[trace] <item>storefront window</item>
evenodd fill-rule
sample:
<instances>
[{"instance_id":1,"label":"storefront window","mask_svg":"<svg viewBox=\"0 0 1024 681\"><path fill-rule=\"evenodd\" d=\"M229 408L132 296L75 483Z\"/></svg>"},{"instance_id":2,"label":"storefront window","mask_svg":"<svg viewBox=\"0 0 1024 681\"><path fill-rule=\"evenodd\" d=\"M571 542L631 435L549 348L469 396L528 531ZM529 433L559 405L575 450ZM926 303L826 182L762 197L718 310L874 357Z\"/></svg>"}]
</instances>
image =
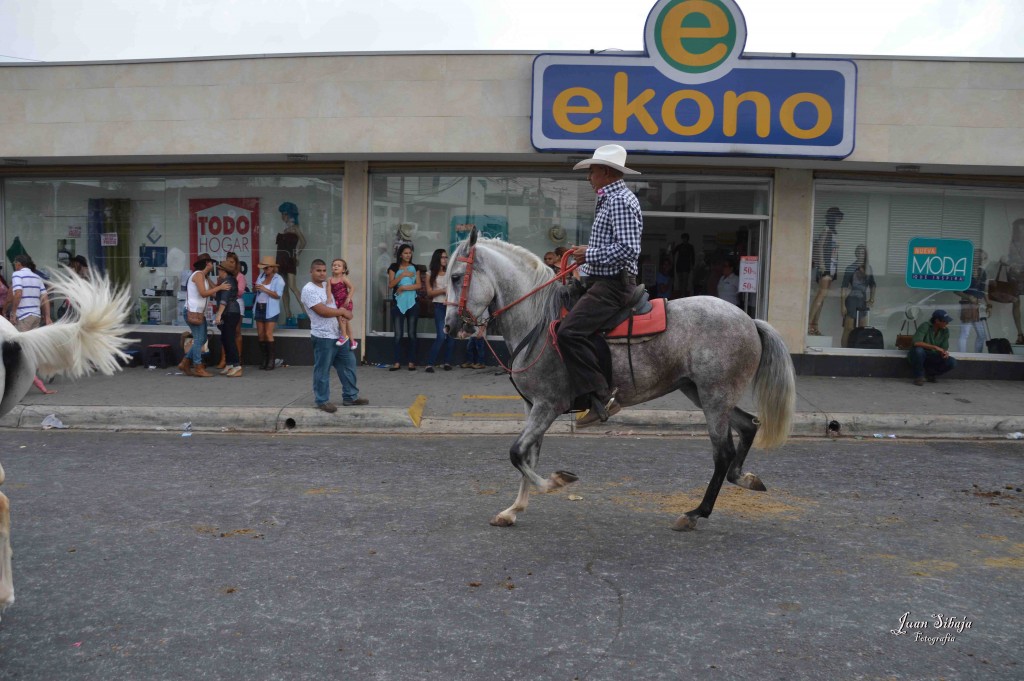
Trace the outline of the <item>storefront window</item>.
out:
<instances>
[{"instance_id":1,"label":"storefront window","mask_svg":"<svg viewBox=\"0 0 1024 681\"><path fill-rule=\"evenodd\" d=\"M4 213L8 264L18 252L28 253L43 272L83 257L92 271L106 274L115 284L129 287L133 297L133 321L146 324L184 324L180 301L184 295L181 288L198 253L208 253L217 261L234 251L251 286L260 256L275 256L288 283L288 315L282 314L283 326L298 326L303 314L297 297L312 258L330 260L341 252L341 178L267 177L242 177L76 179L5 181Z\"/></svg>"},{"instance_id":2,"label":"storefront window","mask_svg":"<svg viewBox=\"0 0 1024 681\"><path fill-rule=\"evenodd\" d=\"M541 257L559 247L587 243L594 214L595 196L583 173L560 175L405 175L373 174L371 185L372 214L370 268L368 275L371 333L390 334L393 329L391 293L387 285L387 269L395 260L395 248L406 242L414 245L414 262L425 275L436 249L452 250L467 233L468 225L475 225L480 233L514 242ZM757 259L767 223L770 188L767 181L670 178L646 176L625 178L640 201L645 219L640 259L641 278L653 295L659 295L658 275L662 274L664 295L671 298L700 293L715 293L725 260L732 260L738 272L741 258ZM757 297L764 273L755 267L754 283L735 301L753 315L758 312ZM421 335L432 335L434 328L430 306L424 303L417 324Z\"/></svg>"},{"instance_id":3,"label":"storefront window","mask_svg":"<svg viewBox=\"0 0 1024 681\"><path fill-rule=\"evenodd\" d=\"M990 296L990 284L998 279L1019 294L1024 278L1024 193L977 189L866 185L820 182L816 184L808 329L809 347L895 350L898 334L913 334L919 324L927 324L936 309L946 310L953 320L949 325L951 352L987 353L987 340L1006 337L1024 353L1019 296ZM972 264L964 263L960 272L967 288L959 292L910 277L915 286L908 286L907 262L912 240L919 238L968 241ZM877 328L877 333L859 331L859 327Z\"/></svg>"}]
</instances>

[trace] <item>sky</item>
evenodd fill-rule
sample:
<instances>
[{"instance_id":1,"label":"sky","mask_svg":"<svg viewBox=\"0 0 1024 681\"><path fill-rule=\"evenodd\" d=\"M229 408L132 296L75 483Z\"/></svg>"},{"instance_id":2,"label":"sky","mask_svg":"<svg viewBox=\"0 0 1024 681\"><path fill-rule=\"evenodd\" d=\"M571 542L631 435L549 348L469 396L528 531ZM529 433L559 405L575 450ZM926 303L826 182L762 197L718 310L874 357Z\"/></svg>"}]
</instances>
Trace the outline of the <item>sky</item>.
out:
<instances>
[{"instance_id":1,"label":"sky","mask_svg":"<svg viewBox=\"0 0 1024 681\"><path fill-rule=\"evenodd\" d=\"M0 0L0 61L91 61L289 53L514 50L532 51L643 50L643 26L654 0ZM848 55L880 55L1024 58L1024 0L737 0L748 25L746 52Z\"/></svg>"}]
</instances>

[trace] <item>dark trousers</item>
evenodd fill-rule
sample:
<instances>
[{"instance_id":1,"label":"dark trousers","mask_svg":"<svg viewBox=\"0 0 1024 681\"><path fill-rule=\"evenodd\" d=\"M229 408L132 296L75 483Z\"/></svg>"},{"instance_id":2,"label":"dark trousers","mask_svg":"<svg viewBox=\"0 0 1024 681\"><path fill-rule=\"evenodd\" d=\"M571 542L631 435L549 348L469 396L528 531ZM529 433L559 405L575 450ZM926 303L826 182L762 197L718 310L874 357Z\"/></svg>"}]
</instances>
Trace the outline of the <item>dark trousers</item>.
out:
<instances>
[{"instance_id":1,"label":"dark trousers","mask_svg":"<svg viewBox=\"0 0 1024 681\"><path fill-rule=\"evenodd\" d=\"M926 375L936 376L943 374L955 368L956 364L956 359L951 356L944 359L936 352L929 352L920 347L913 347L908 353L908 360L912 367L914 378L920 378Z\"/></svg>"},{"instance_id":2,"label":"dark trousers","mask_svg":"<svg viewBox=\"0 0 1024 681\"><path fill-rule=\"evenodd\" d=\"M394 330L394 363L399 364L403 363L402 341L404 330L408 330L409 339L408 352L408 360L411 365L415 363L417 339L418 307L416 303L403 314L396 304L392 308L392 318Z\"/></svg>"},{"instance_id":3,"label":"dark trousers","mask_svg":"<svg viewBox=\"0 0 1024 681\"><path fill-rule=\"evenodd\" d=\"M429 366L434 366L442 350L444 350L444 363L451 365L453 358L455 339L445 333L444 328L444 323L447 310L447 306L443 303L433 303L435 326L435 340L431 348L427 363Z\"/></svg>"},{"instance_id":4,"label":"dark trousers","mask_svg":"<svg viewBox=\"0 0 1024 681\"><path fill-rule=\"evenodd\" d=\"M225 356L225 361L228 366L240 365L236 342L238 325L241 317L239 312L227 312L222 315L221 319L222 323L218 327L221 332L221 342Z\"/></svg>"},{"instance_id":5,"label":"dark trousers","mask_svg":"<svg viewBox=\"0 0 1024 681\"><path fill-rule=\"evenodd\" d=\"M609 388L600 367L592 337L607 324L625 303L628 290L618 279L596 279L559 325L557 334L559 347L569 374L571 398L595 392L602 398L607 396Z\"/></svg>"}]
</instances>

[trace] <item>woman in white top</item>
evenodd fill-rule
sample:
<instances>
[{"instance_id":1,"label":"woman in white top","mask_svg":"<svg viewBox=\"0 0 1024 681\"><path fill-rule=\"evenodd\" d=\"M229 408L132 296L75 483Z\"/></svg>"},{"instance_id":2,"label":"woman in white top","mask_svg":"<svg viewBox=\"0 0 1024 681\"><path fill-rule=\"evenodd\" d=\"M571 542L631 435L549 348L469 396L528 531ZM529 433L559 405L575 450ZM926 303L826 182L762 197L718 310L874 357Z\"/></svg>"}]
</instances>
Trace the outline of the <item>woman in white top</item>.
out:
<instances>
[{"instance_id":1,"label":"woman in white top","mask_svg":"<svg viewBox=\"0 0 1024 681\"><path fill-rule=\"evenodd\" d=\"M446 312L448 252L443 249L437 249L433 254L429 268L429 275L427 279L427 295L433 302L435 326L435 340L430 350L426 372L433 373L435 369L435 363L442 349L445 349L443 369L447 371L452 370L452 365L454 349L454 339L446 334L444 330L444 323Z\"/></svg>"},{"instance_id":2,"label":"woman in white top","mask_svg":"<svg viewBox=\"0 0 1024 681\"><path fill-rule=\"evenodd\" d=\"M260 370L274 370L275 350L274 331L281 313L281 299L285 289L285 280L277 272L277 262L274 256L262 256L258 267L261 271L255 283L254 318L257 328L259 345L263 359Z\"/></svg>"},{"instance_id":3,"label":"woman in white top","mask_svg":"<svg viewBox=\"0 0 1024 681\"><path fill-rule=\"evenodd\" d=\"M202 349L207 339L207 329L205 315L208 299L221 291L229 288L227 284L213 285L209 278L209 274L215 264L208 254L203 253L193 264L193 270L188 280L186 305L189 312L198 312L203 313L204 317L201 324L188 324L193 338L192 346L179 366L184 375L199 377L213 377L206 371L202 361Z\"/></svg>"}]
</instances>

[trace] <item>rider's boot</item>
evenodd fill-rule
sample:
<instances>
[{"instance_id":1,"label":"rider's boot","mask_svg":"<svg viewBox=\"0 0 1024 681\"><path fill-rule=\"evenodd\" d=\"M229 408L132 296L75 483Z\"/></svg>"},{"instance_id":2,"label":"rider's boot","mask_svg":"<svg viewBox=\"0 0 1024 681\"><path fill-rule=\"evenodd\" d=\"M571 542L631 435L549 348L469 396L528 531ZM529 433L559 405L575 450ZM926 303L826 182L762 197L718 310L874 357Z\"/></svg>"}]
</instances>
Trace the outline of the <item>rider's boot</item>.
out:
<instances>
[{"instance_id":1,"label":"rider's boot","mask_svg":"<svg viewBox=\"0 0 1024 681\"><path fill-rule=\"evenodd\" d=\"M582 415L576 422L576 427L579 428L587 427L599 422L603 423L623 409L616 398L617 394L617 388L612 388L606 396L601 396L596 393L591 393L591 408Z\"/></svg>"}]
</instances>

